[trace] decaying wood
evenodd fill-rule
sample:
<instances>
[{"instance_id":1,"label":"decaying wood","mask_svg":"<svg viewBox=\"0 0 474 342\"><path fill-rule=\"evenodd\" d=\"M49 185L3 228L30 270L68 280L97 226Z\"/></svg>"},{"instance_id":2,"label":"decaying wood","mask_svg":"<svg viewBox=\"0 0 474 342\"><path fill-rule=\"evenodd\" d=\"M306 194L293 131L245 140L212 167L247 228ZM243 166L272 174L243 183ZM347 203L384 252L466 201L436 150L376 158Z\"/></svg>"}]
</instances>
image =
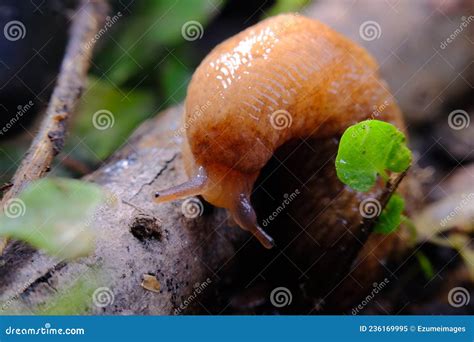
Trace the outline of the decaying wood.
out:
<instances>
[{"instance_id":1,"label":"decaying wood","mask_svg":"<svg viewBox=\"0 0 474 342\"><path fill-rule=\"evenodd\" d=\"M179 140L168 133L177 127L183 109L173 108L143 124L124 147L111 158L108 163L85 179L102 185L110 196L94 218L93 229L97 235L95 255L65 264L17 243L7 247L2 260L0 283L1 302L5 303L14 298L12 306L26 312L38 304L47 303L60 290L66 289L78 279L87 275L92 270L97 270L101 281L100 286L109 288L113 293L115 302L103 308L92 305L88 309L96 313L119 314L167 314L196 312L206 297L214 295L210 286L222 282L218 270L231 263L243 242L251 238L248 234L235 227L227 227L227 215L224 211L204 206L204 213L199 218L188 218L183 214L182 201L157 205L153 200L153 192L186 179L181 160ZM156 278L153 292L142 286L145 277L149 283L150 276ZM189 299L200 285L205 283L197 299Z\"/></svg>"},{"instance_id":2,"label":"decaying wood","mask_svg":"<svg viewBox=\"0 0 474 342\"><path fill-rule=\"evenodd\" d=\"M12 180L13 186L3 196L1 206L4 207L8 201L16 196L31 182L44 176L48 171L54 157L63 149L66 131L66 124L80 97L84 87L92 53L94 38L105 19L106 5L100 0L83 1L72 22L70 38L61 67L58 80L39 130L31 146ZM0 239L0 253L4 250L7 240Z\"/></svg>"}]
</instances>

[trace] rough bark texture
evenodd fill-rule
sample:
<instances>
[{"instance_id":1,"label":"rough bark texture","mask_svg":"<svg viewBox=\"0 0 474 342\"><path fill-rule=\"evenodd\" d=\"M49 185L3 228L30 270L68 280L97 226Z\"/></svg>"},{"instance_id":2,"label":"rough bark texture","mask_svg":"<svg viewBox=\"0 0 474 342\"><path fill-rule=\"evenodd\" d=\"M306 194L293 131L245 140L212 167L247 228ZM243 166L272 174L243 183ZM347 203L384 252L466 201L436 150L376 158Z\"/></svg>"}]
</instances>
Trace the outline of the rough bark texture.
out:
<instances>
[{"instance_id":1,"label":"rough bark texture","mask_svg":"<svg viewBox=\"0 0 474 342\"><path fill-rule=\"evenodd\" d=\"M133 136L123 149L113 156L103 167L86 178L103 186L118 201L107 201L95 217L94 227L97 237L95 255L74 262L64 263L50 258L19 243L11 244L4 253L0 281L1 302L18 298L13 305L27 311L39 303L47 303L57 290L65 289L91 269L98 269L103 283L98 285L110 288L114 295L114 303L104 308L91 306L92 312L111 314L172 314L193 292L197 283L204 283L209 277L212 284L221 281L215 272L232 259L241 240L250 237L238 229L226 227L227 216L223 211L205 207L203 215L195 219L188 219L183 214L180 202L157 205L153 202L153 191L185 179L178 142L171 142L169 131L177 127L181 113L181 108L173 108L144 124ZM147 290L140 286L144 274L153 274L162 286L158 293ZM186 308L185 313L195 312L200 302L206 297L205 293ZM205 289L208 295L212 292Z\"/></svg>"}]
</instances>

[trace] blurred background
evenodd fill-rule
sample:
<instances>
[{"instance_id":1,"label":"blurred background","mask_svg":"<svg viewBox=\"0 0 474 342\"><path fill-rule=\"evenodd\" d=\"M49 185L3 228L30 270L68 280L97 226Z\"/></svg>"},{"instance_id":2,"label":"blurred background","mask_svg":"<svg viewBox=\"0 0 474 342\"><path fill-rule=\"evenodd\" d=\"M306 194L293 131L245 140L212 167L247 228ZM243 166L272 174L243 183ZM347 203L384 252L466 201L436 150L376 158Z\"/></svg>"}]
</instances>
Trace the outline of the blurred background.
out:
<instances>
[{"instance_id":1,"label":"blurred background","mask_svg":"<svg viewBox=\"0 0 474 342\"><path fill-rule=\"evenodd\" d=\"M205 55L219 42L266 17L290 11L298 11L308 16L319 19L366 47L380 63L382 73L400 103L410 128L412 145L419 154L423 165L434 164L441 173L433 175L440 179L451 168L473 160L473 125L461 130L450 129L447 119L452 110L464 110L456 117L462 120L472 117L473 79L473 47L472 2L467 0L379 1L363 0L359 1L259 0L252 1L220 0L185 1L181 0L137 1L110 1L111 9L106 24L98 37L88 85L79 110L74 117L66 147L58 165L52 169L55 174L77 177L94 169L124 142L140 123L168 107L183 101L191 75ZM17 21L24 26L18 28L20 36L7 39L4 34L0 39L0 101L1 122L4 127L14 116L18 119L0 132L0 183L8 182L34 134L37 114L43 111L48 102L66 43L69 23L77 1L27 1L3 0L0 6L0 24L6 33L7 24ZM113 127L99 131L91 123L93 114L101 110L112 112L114 117Z\"/></svg>"},{"instance_id":2,"label":"blurred background","mask_svg":"<svg viewBox=\"0 0 474 342\"><path fill-rule=\"evenodd\" d=\"M82 96L81 103L71 122L65 149L56 160L50 174L71 177L80 177L96 169L115 151L120 147L140 124L163 110L184 100L188 83L195 69L210 50L223 40L267 17L287 12L297 12L322 21L360 44L372 53L379 63L383 78L387 81L405 116L409 132L411 147L415 153L417 178L422 190L420 196L429 210L439 210L446 199L456 204L461 193L474 193L474 125L472 121L474 113L474 2L470 0L259 0L248 1L230 0L110 0L110 12L105 25L98 36L87 87ZM0 40L0 184L8 183L34 137L41 114L47 106L68 38L68 28L77 5L77 1L45 0L1 0L0 5L0 26L3 30ZM441 251L426 250L434 265L425 262L425 273L433 272L439 253L448 253L440 258L439 266L452 258L454 262L464 262L472 277L474 273L474 256L471 249L460 256ZM472 206L468 205L469 213L461 215L461 227L465 224L472 230ZM96 113L110 115L99 129L93 124ZM421 213L418 225L425 227L431 224Z\"/></svg>"}]
</instances>

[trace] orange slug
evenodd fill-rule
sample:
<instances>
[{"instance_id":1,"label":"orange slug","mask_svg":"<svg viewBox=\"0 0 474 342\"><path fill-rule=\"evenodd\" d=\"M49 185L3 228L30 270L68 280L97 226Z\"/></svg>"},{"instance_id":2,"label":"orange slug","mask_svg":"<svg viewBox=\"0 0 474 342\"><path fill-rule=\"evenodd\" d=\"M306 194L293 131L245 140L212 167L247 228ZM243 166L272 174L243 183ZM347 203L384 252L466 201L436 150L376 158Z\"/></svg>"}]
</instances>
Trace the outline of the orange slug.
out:
<instances>
[{"instance_id":1,"label":"orange slug","mask_svg":"<svg viewBox=\"0 0 474 342\"><path fill-rule=\"evenodd\" d=\"M385 83L378 77L378 65L365 50L320 22L295 14L284 14L263 21L226 40L211 51L196 70L189 85L185 105L184 119L186 136L183 149L183 155L186 171L190 179L186 182L155 194L156 202L163 202L200 194L210 204L228 209L235 222L242 228L250 232L268 249L274 245L273 239L259 226L250 198L254 184L260 172L277 148L293 139L314 138L339 138L347 127L370 117L390 122L403 129L401 114Z\"/></svg>"}]
</instances>

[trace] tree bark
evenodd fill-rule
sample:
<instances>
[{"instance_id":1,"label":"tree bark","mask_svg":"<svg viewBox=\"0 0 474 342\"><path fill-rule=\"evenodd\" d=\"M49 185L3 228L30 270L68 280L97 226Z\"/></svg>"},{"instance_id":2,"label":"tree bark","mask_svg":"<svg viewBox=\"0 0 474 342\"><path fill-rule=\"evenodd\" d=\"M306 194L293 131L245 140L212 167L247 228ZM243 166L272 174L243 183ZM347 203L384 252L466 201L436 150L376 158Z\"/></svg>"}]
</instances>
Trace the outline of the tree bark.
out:
<instances>
[{"instance_id":1,"label":"tree bark","mask_svg":"<svg viewBox=\"0 0 474 342\"><path fill-rule=\"evenodd\" d=\"M50 301L58 290L66 289L91 270L97 269L102 280L101 286L109 288L113 292L114 302L105 307L90 306L90 312L109 314L145 314L166 315L173 314L183 304L182 314L201 311L200 302L213 293L210 286L205 288L196 300L185 301L195 292L197 284L218 283L220 279L216 271L232 260L242 242L250 237L240 229L227 227L227 216L224 211L205 206L203 214L196 219L186 218L183 214L180 201L158 205L153 202L153 194L157 189L169 186L185 179L180 152L179 139L170 137L170 131L177 127L182 108L175 107L159 115L141 126L121 150L114 155L102 168L87 176L86 180L100 184L117 201L108 201L99 210L94 220L93 228L97 236L95 252L92 256L68 263L53 259L18 242L8 246L2 258L0 284L1 302L12 302L12 306L23 312ZM140 285L146 274L155 276L160 285L159 292L148 291Z\"/></svg>"}]
</instances>

